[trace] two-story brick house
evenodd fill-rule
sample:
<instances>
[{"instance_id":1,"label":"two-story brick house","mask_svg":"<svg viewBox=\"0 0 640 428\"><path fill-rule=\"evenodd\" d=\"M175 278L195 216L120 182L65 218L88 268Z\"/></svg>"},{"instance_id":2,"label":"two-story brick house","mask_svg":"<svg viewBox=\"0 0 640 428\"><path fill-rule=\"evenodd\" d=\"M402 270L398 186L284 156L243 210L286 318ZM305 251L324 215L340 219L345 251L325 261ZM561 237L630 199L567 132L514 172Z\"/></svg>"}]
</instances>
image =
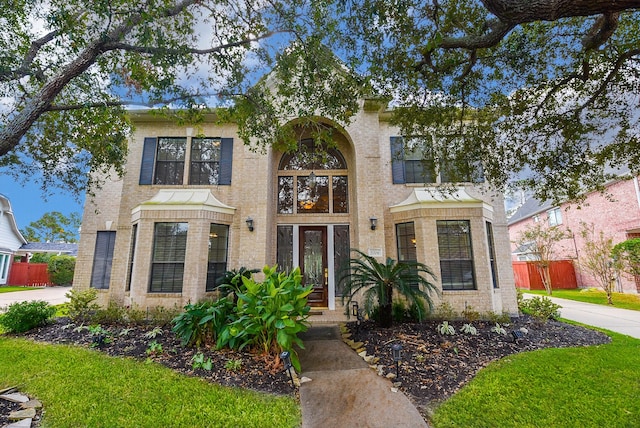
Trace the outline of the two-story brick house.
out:
<instances>
[{"instance_id":1,"label":"two-story brick house","mask_svg":"<svg viewBox=\"0 0 640 428\"><path fill-rule=\"evenodd\" d=\"M568 238L557 243L555 253L557 259L575 259L576 278L579 287L598 287L597 281L580 267L584 252L585 239L581 235L583 224L593 228L596 234L603 232L605 237L611 237L614 244L633 238L640 237L640 193L639 176L629 180L613 180L607 184L605 192L589 192L581 204L567 203L554 205L549 201L542 203L534 198L528 199L513 215L509 220L509 232L512 242L513 258L527 260L527 254L519 254L518 245L521 233L529 227L539 222L553 226L559 226L569 232ZM622 274L616 280L615 292L640 293L640 278L635 278Z\"/></svg>"},{"instance_id":2,"label":"two-story brick house","mask_svg":"<svg viewBox=\"0 0 640 428\"><path fill-rule=\"evenodd\" d=\"M340 311L342 294L336 278L339 270L349 258L350 248L357 248L382 260L387 257L424 262L434 270L442 293L433 300L449 302L459 312L469 305L480 312L517 313L516 296L510 260L507 225L501 196L489 191L485 184L461 183L452 195L435 191L446 176L435 168L426 186L421 161L401 154L399 132L388 123L388 112L375 103L363 101L354 121L345 128L323 117L316 120L331 130L335 145L322 158L309 154L314 141L303 130L299 130L299 151L285 154L269 148L265 154L253 152L239 139L235 124L216 124L212 116L197 128L179 125L144 111L130 112L136 129L130 143L124 178L107 182L85 206L74 288L98 288L102 304L111 299L122 304L143 307L182 305L205 298L215 290L216 280L226 270L243 267L256 268L277 263L281 269L302 268L306 284L315 284L312 305Z\"/></svg>"}]
</instances>

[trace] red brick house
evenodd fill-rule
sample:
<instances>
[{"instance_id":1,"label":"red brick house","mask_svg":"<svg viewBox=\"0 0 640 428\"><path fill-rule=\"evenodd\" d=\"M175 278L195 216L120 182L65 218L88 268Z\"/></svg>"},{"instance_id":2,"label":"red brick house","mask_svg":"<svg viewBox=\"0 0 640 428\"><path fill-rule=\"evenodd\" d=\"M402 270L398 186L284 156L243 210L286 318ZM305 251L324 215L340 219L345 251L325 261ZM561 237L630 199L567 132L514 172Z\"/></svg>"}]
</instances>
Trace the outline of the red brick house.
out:
<instances>
[{"instance_id":1,"label":"red brick house","mask_svg":"<svg viewBox=\"0 0 640 428\"><path fill-rule=\"evenodd\" d=\"M542 203L534 198L528 199L508 220L509 237L512 242L512 255L514 260L527 260L526 250L518 247L519 235L529 226L537 222L545 222L550 225L560 225L572 232L572 237L558 243L555 253L557 259L573 259L577 261L575 264L578 287L597 287L597 283L585 272L580 270L580 261L583 250L584 240L580 235L582 222L593 226L596 233L600 231L613 238L614 244L631 238L640 237L640 176L630 180L618 180L610 182L606 187L606 193L596 192L589 193L582 204L564 203L555 206L548 202ZM616 291L631 293L640 293L640 278L632 278L622 274L617 280Z\"/></svg>"}]
</instances>

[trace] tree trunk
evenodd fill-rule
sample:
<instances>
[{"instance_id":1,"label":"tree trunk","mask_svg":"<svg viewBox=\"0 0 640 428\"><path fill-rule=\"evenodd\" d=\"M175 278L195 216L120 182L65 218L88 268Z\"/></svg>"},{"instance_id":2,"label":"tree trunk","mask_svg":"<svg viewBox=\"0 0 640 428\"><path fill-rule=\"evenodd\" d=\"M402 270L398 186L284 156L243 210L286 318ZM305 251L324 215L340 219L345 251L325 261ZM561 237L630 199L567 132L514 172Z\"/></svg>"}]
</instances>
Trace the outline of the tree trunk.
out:
<instances>
[{"instance_id":1,"label":"tree trunk","mask_svg":"<svg viewBox=\"0 0 640 428\"><path fill-rule=\"evenodd\" d=\"M390 328L393 322L392 301L393 288L389 285L385 285L383 292L385 293L386 301L385 305L380 304L380 326L383 328Z\"/></svg>"}]
</instances>

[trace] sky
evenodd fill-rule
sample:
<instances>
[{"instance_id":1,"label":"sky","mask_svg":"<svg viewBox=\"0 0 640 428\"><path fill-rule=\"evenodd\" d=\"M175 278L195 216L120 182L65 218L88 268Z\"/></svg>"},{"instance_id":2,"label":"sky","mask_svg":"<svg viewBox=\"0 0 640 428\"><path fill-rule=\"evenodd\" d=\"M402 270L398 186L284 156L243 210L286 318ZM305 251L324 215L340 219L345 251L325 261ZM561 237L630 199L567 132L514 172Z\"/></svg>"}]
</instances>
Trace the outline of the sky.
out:
<instances>
[{"instance_id":1,"label":"sky","mask_svg":"<svg viewBox=\"0 0 640 428\"><path fill-rule=\"evenodd\" d=\"M6 196L10 201L16 222L19 229L23 229L31 223L40 219L44 213L54 211L58 211L67 216L72 212L76 212L81 215L83 211L84 195L79 203L70 193L66 193L61 190L55 189L52 194L44 199L43 193L38 184L33 181L24 181L18 182L13 177L0 173L0 193Z\"/></svg>"}]
</instances>

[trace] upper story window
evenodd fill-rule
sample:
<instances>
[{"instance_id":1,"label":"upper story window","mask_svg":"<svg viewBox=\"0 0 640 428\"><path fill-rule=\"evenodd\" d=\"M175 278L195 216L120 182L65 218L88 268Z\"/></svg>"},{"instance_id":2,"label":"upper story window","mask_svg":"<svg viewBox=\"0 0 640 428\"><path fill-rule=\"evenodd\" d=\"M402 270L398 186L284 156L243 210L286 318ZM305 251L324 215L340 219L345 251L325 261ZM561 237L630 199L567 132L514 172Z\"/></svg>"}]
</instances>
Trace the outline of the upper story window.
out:
<instances>
[{"instance_id":1,"label":"upper story window","mask_svg":"<svg viewBox=\"0 0 640 428\"><path fill-rule=\"evenodd\" d=\"M346 163L343 156L338 150L331 148L324 148L320 151L316 151L312 139L301 141L298 152L284 154L278 168L278 214L327 213L348 213L348 180Z\"/></svg>"},{"instance_id":2,"label":"upper story window","mask_svg":"<svg viewBox=\"0 0 640 428\"><path fill-rule=\"evenodd\" d=\"M161 185L182 185L185 181L192 185L231 185L231 178L233 138L225 138L149 137L144 139L143 153L139 184L144 185L156 184ZM185 175L185 164L189 165L186 178Z\"/></svg>"},{"instance_id":3,"label":"upper story window","mask_svg":"<svg viewBox=\"0 0 640 428\"><path fill-rule=\"evenodd\" d=\"M416 184L469 182L478 183L484 182L484 175L481 162L475 162L462 164L458 161L446 159L438 159L424 139L405 139L401 137L390 137L393 184L411 183Z\"/></svg>"},{"instance_id":4,"label":"upper story window","mask_svg":"<svg viewBox=\"0 0 640 428\"><path fill-rule=\"evenodd\" d=\"M561 209L559 208L555 208L548 211L547 211L549 226L554 226L562 224L562 216Z\"/></svg>"}]
</instances>

